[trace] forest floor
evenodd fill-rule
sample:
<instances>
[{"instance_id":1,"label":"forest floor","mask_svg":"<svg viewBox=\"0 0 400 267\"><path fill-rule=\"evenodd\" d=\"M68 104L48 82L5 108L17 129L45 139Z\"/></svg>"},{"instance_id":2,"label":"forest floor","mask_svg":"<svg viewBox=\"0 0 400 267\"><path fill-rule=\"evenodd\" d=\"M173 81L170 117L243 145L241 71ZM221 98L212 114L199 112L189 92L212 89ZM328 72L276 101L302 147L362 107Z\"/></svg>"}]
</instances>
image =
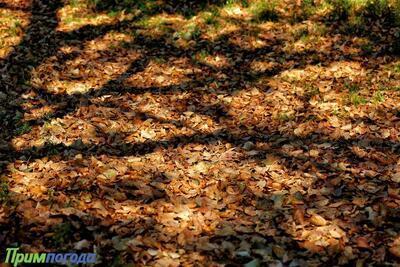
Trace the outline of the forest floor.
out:
<instances>
[{"instance_id":1,"label":"forest floor","mask_svg":"<svg viewBox=\"0 0 400 267\"><path fill-rule=\"evenodd\" d=\"M193 1L136 1L134 6L92 5L83 0L57 1L1 0L0 5L0 235L1 260L7 247L18 247L25 252L97 252L98 266L119 266L125 263L151 266L241 266L271 266L396 265L400 255L400 29L385 10L374 16L364 10L351 12L326 1L282 1L283 5L260 1L210 1L206 4Z\"/></svg>"}]
</instances>

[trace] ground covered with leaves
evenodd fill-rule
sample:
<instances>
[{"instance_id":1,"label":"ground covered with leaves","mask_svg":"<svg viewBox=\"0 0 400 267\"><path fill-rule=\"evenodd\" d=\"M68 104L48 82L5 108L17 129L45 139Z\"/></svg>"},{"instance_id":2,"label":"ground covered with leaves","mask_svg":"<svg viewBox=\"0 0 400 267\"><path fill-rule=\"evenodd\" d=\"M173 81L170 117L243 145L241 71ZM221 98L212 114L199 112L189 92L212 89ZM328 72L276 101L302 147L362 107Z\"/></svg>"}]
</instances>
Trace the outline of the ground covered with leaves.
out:
<instances>
[{"instance_id":1,"label":"ground covered with leaves","mask_svg":"<svg viewBox=\"0 0 400 267\"><path fill-rule=\"evenodd\" d=\"M400 11L400 1L171 1L1 0L0 5L0 237L1 259L6 248L16 246L27 252L93 252L98 254L98 266L119 266L126 263L151 266L265 266L375 265L392 266L400 261Z\"/></svg>"}]
</instances>

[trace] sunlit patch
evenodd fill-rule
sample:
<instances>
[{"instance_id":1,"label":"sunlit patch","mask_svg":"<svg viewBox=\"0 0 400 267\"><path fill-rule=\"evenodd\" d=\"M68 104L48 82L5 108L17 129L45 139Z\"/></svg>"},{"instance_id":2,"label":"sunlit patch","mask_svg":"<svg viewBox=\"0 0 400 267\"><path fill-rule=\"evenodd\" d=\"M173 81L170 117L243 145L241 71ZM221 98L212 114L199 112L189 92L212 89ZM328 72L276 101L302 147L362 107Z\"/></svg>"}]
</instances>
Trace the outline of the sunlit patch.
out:
<instances>
[{"instance_id":1,"label":"sunlit patch","mask_svg":"<svg viewBox=\"0 0 400 267\"><path fill-rule=\"evenodd\" d=\"M230 36L229 41L233 44L241 48L250 50L253 49L261 48L265 47L269 44L271 40L266 39L261 36L258 32L258 30L252 29L251 28L247 31L240 31Z\"/></svg>"},{"instance_id":2,"label":"sunlit patch","mask_svg":"<svg viewBox=\"0 0 400 267\"><path fill-rule=\"evenodd\" d=\"M12 173L13 182L10 189L15 193L24 194L28 197L32 197L35 199L40 199L44 197L48 190L45 183L50 179L49 174L44 178L42 170L47 170L46 166L47 160L38 160L31 163L26 163L21 161L17 161L9 165L8 168ZM61 164L55 163L54 167Z\"/></svg>"},{"instance_id":3,"label":"sunlit patch","mask_svg":"<svg viewBox=\"0 0 400 267\"><path fill-rule=\"evenodd\" d=\"M124 44L128 44L134 41L134 39L132 36L125 33L115 32L110 32L103 36L101 40L96 39L91 41L87 43L87 50L103 51L107 50L107 51L119 48Z\"/></svg>"},{"instance_id":4,"label":"sunlit patch","mask_svg":"<svg viewBox=\"0 0 400 267\"><path fill-rule=\"evenodd\" d=\"M171 15L163 13L164 14L160 14L153 16L144 18L137 23L137 24L144 29L138 29L138 33L141 33L142 35L149 36L154 37L152 38L163 36L172 37L172 35L182 29L182 26L188 25L188 20L181 16L175 15Z\"/></svg>"},{"instance_id":5,"label":"sunlit patch","mask_svg":"<svg viewBox=\"0 0 400 267\"><path fill-rule=\"evenodd\" d=\"M344 250L345 244L349 241L345 233L340 227L331 225L329 226L322 226L316 227L311 230L305 230L301 231L301 239L305 241L303 242L301 246L315 253L322 253L325 249L329 248L334 251L339 251ZM320 219L319 218L320 222L324 219ZM318 214L313 216L319 216Z\"/></svg>"},{"instance_id":6,"label":"sunlit patch","mask_svg":"<svg viewBox=\"0 0 400 267\"><path fill-rule=\"evenodd\" d=\"M351 61L336 61L338 62L333 62L326 67L316 66L310 65L303 69L295 69L283 71L279 76L286 80L293 81L299 81L307 79L316 80L316 79L325 78L331 77L332 75L336 78L347 78L351 80L355 80L361 77L366 75L366 71L359 62Z\"/></svg>"},{"instance_id":7,"label":"sunlit patch","mask_svg":"<svg viewBox=\"0 0 400 267\"><path fill-rule=\"evenodd\" d=\"M321 39L319 37L311 36L303 36L302 38L294 43L290 50L291 50L298 53L307 51L308 50L312 49L315 47L319 47L317 46L321 43Z\"/></svg>"},{"instance_id":8,"label":"sunlit patch","mask_svg":"<svg viewBox=\"0 0 400 267\"><path fill-rule=\"evenodd\" d=\"M271 71L277 66L277 63L275 62L269 61L265 61L253 60L251 63L250 67L253 72L260 73Z\"/></svg>"},{"instance_id":9,"label":"sunlit patch","mask_svg":"<svg viewBox=\"0 0 400 267\"><path fill-rule=\"evenodd\" d=\"M206 51L202 51L198 53L197 53L195 57L195 58L197 61L207 65L210 66L217 68L225 68L231 65L230 59L226 57L223 55L211 55L206 52Z\"/></svg>"},{"instance_id":10,"label":"sunlit patch","mask_svg":"<svg viewBox=\"0 0 400 267\"><path fill-rule=\"evenodd\" d=\"M22 201L28 199L37 202L38 207L42 207L47 215L51 212L58 212L64 214L72 212L79 216L86 213L91 213L95 215L110 216L123 219L140 211L140 208L131 208L138 206L147 208L151 211L151 207L142 203L164 197L165 186L164 182L168 183L154 167L149 162L157 162L161 164L163 160L162 155L157 153L139 158L133 157L119 158L103 156L83 156L79 153L67 160L54 160L58 157L49 158L47 157L34 160L29 162L17 161L8 166L11 181L9 186L13 199ZM96 183L102 187L104 199L100 199L90 194L90 187ZM64 190L71 190L66 196Z\"/></svg>"},{"instance_id":11,"label":"sunlit patch","mask_svg":"<svg viewBox=\"0 0 400 267\"><path fill-rule=\"evenodd\" d=\"M57 119L46 123L42 126L35 126L27 133L14 138L11 142L12 145L15 150L19 151L33 147L42 147L45 143L54 144L64 144L68 146L75 145L82 147L86 144L97 143L104 141L103 137L98 137L95 127L89 122L82 120L78 120L68 117L65 119Z\"/></svg>"},{"instance_id":12,"label":"sunlit patch","mask_svg":"<svg viewBox=\"0 0 400 267\"><path fill-rule=\"evenodd\" d=\"M183 106L178 107L179 103L167 96L161 96L148 93L139 96L131 95L126 95L122 97L115 97L107 96L91 99L92 105L79 107L76 111L61 118L51 120L40 126L35 126L26 133L14 138L12 142L13 148L19 151L35 146L40 147L46 144L60 144L81 149L95 145L105 145L118 146L137 145L165 140L173 140L178 136L191 136L195 134L209 134L219 129L218 124L213 118L212 114L199 114L189 111L180 113L181 108L187 111L186 102L182 102ZM120 103L131 103L124 106ZM205 102L205 106L200 108L207 109ZM79 116L79 121L75 118Z\"/></svg>"},{"instance_id":13,"label":"sunlit patch","mask_svg":"<svg viewBox=\"0 0 400 267\"><path fill-rule=\"evenodd\" d=\"M208 34L210 30L218 28L218 21L204 21L203 14L199 14L189 19L182 17L184 16L162 13L154 16L144 18L137 23L139 27L135 33L152 38L165 38L167 42L172 43L176 46L182 48L188 47L199 38L203 37L204 33Z\"/></svg>"},{"instance_id":14,"label":"sunlit patch","mask_svg":"<svg viewBox=\"0 0 400 267\"><path fill-rule=\"evenodd\" d=\"M66 45L61 47L60 46L59 51L65 54L66 55L74 53L78 53L80 52L80 48L75 46L70 46Z\"/></svg>"},{"instance_id":15,"label":"sunlit patch","mask_svg":"<svg viewBox=\"0 0 400 267\"><path fill-rule=\"evenodd\" d=\"M194 72L199 70L196 67L192 66L189 60L184 58L166 59L162 58L158 59L157 58L152 60L145 66L145 70L142 71L130 76L124 83L125 86L128 86L140 88L157 87L161 87L160 90L164 87L182 84L191 80L187 77L190 75L195 73Z\"/></svg>"},{"instance_id":16,"label":"sunlit patch","mask_svg":"<svg viewBox=\"0 0 400 267\"><path fill-rule=\"evenodd\" d=\"M224 16L229 18L242 19L246 17L249 17L249 15L248 11L244 8L238 5L228 5L221 10L221 16Z\"/></svg>"},{"instance_id":17,"label":"sunlit patch","mask_svg":"<svg viewBox=\"0 0 400 267\"><path fill-rule=\"evenodd\" d=\"M68 47L63 48L62 51L67 52L74 52L78 54L72 58L61 64L57 62L61 59L55 56L49 58L32 72L31 82L33 86L44 89L53 93L82 94L91 90L95 90L99 89L112 80L116 79L126 71L135 60L139 58L139 53L130 49L124 48L124 44L131 40L129 36L118 33L108 33L103 37L87 42L83 50L75 49Z\"/></svg>"},{"instance_id":18,"label":"sunlit patch","mask_svg":"<svg viewBox=\"0 0 400 267\"><path fill-rule=\"evenodd\" d=\"M58 10L57 14L59 22L57 30L65 32L76 30L84 26L91 25L93 26L100 25L110 24L125 20L129 20L134 16L132 13L118 12L95 12L88 3L91 1L81 0L70 0L68 4L64 5L61 9Z\"/></svg>"},{"instance_id":19,"label":"sunlit patch","mask_svg":"<svg viewBox=\"0 0 400 267\"><path fill-rule=\"evenodd\" d=\"M33 120L37 120L45 118L45 117L50 115L55 111L57 110L57 105L45 105L47 106L37 107L32 107L29 111L24 114L24 120L26 121Z\"/></svg>"},{"instance_id":20,"label":"sunlit patch","mask_svg":"<svg viewBox=\"0 0 400 267\"><path fill-rule=\"evenodd\" d=\"M328 29L326 25L322 23L313 21L303 21L305 22L295 24L293 25L285 25L287 29L287 30L290 34L290 37L295 41L308 36L315 36L313 37L319 36L323 36L327 34Z\"/></svg>"},{"instance_id":21,"label":"sunlit patch","mask_svg":"<svg viewBox=\"0 0 400 267\"><path fill-rule=\"evenodd\" d=\"M349 61L343 61L339 62L333 62L327 69L328 73L333 75L334 77L338 78L342 77L346 77L350 79L356 79L366 75L366 73L364 69L359 62Z\"/></svg>"},{"instance_id":22,"label":"sunlit patch","mask_svg":"<svg viewBox=\"0 0 400 267\"><path fill-rule=\"evenodd\" d=\"M28 26L30 14L26 10L26 12L18 10L12 10L5 8L0 8L0 59L5 57L12 51L14 46L18 45L21 41L24 33L24 29Z\"/></svg>"},{"instance_id":23,"label":"sunlit patch","mask_svg":"<svg viewBox=\"0 0 400 267\"><path fill-rule=\"evenodd\" d=\"M248 91L242 91L232 98L230 105L229 115L232 117L236 124L245 125L253 127L256 129L270 129L270 131L290 132L294 124L294 121L297 110L302 108L303 104L301 100L296 97L296 95L288 93L288 90L282 87L277 90L273 90L270 92L260 92L258 89L254 88L251 93ZM247 129L251 132L252 128Z\"/></svg>"},{"instance_id":24,"label":"sunlit patch","mask_svg":"<svg viewBox=\"0 0 400 267\"><path fill-rule=\"evenodd\" d=\"M326 37L327 29L324 24L308 21L306 22L300 23L288 26L289 25L284 26L286 30L290 33L288 41L285 44L284 51L288 53L292 53L294 52L299 53L318 50L322 53L327 51L333 45L332 41L332 37Z\"/></svg>"},{"instance_id":25,"label":"sunlit patch","mask_svg":"<svg viewBox=\"0 0 400 267\"><path fill-rule=\"evenodd\" d=\"M306 74L305 70L299 69L294 69L292 70L288 70L281 72L280 76L290 81L298 81L302 79Z\"/></svg>"},{"instance_id":26,"label":"sunlit patch","mask_svg":"<svg viewBox=\"0 0 400 267\"><path fill-rule=\"evenodd\" d=\"M223 30L225 32L220 34L229 35L229 41L233 44L243 49L251 50L254 49L266 48L268 47L272 48L276 40L282 38L283 33L285 29L285 24L278 22L264 22L256 25L250 24L245 27L234 24L227 24L228 28Z\"/></svg>"}]
</instances>

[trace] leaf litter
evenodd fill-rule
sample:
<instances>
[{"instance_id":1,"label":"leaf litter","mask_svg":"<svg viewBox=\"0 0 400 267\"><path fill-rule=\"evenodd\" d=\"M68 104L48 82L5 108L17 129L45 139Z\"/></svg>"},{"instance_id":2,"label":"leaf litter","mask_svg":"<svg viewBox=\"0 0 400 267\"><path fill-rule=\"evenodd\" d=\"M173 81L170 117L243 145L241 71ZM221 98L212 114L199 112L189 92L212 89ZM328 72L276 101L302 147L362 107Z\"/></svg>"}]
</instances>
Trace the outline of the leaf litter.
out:
<instances>
[{"instance_id":1,"label":"leaf litter","mask_svg":"<svg viewBox=\"0 0 400 267\"><path fill-rule=\"evenodd\" d=\"M399 27L381 18L366 18L367 25L350 32L347 21L331 20L336 6L314 5L313 15L302 14L305 9L292 1L273 7L258 5L271 15L264 20L254 7L235 2L204 7L185 3L162 3L158 9L146 4L132 9L98 10L84 1L65 1L61 7L51 1L7 1L0 4L1 63L1 99L5 104L0 107L1 130L0 155L1 177L0 242L4 247L16 244L26 251L94 251L99 254L99 265L131 263L161 266L216 265L275 266L396 264L400 256L399 226L397 220L400 202L399 113L400 60L395 51ZM34 35L43 36L37 45ZM187 10L195 10L189 17Z\"/></svg>"}]
</instances>

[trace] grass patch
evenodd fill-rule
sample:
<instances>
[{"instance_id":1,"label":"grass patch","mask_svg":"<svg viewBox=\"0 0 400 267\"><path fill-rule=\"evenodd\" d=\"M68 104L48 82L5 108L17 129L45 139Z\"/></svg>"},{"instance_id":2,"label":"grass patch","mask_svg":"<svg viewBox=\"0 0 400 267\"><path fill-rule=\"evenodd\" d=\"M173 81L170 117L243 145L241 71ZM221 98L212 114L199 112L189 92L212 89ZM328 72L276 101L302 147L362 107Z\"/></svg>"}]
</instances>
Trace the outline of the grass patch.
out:
<instances>
[{"instance_id":1,"label":"grass patch","mask_svg":"<svg viewBox=\"0 0 400 267\"><path fill-rule=\"evenodd\" d=\"M207 51L203 49L203 50L200 51L196 56L196 60L199 61L204 61L207 57L209 55Z\"/></svg>"},{"instance_id":2,"label":"grass patch","mask_svg":"<svg viewBox=\"0 0 400 267\"><path fill-rule=\"evenodd\" d=\"M271 1L259 1L255 2L251 7L250 5L250 12L253 17L253 20L258 21L276 21L278 18L278 14L276 11L277 1L273 0Z\"/></svg>"},{"instance_id":3,"label":"grass patch","mask_svg":"<svg viewBox=\"0 0 400 267\"><path fill-rule=\"evenodd\" d=\"M305 92L305 96L307 100L308 98L308 100L315 96L320 95L320 93L319 88L313 85L308 85L307 87L306 85Z\"/></svg>"},{"instance_id":4,"label":"grass patch","mask_svg":"<svg viewBox=\"0 0 400 267\"><path fill-rule=\"evenodd\" d=\"M360 91L360 89L359 85L355 83L351 83L345 82L344 87L345 85L345 87L349 92L350 93L355 93L359 91Z\"/></svg>"},{"instance_id":5,"label":"grass patch","mask_svg":"<svg viewBox=\"0 0 400 267\"><path fill-rule=\"evenodd\" d=\"M147 28L153 27L157 27L164 26L166 23L165 18L158 16L154 16L156 17L147 17L139 21L138 25Z\"/></svg>"},{"instance_id":6,"label":"grass patch","mask_svg":"<svg viewBox=\"0 0 400 267\"><path fill-rule=\"evenodd\" d=\"M311 37L308 33L306 33L302 35L301 34L300 41L304 43L308 43L310 41Z\"/></svg>"},{"instance_id":7,"label":"grass patch","mask_svg":"<svg viewBox=\"0 0 400 267\"><path fill-rule=\"evenodd\" d=\"M22 24L21 23L19 20L15 20L14 22L8 30L8 34L12 37L18 36L20 32Z\"/></svg>"},{"instance_id":8,"label":"grass patch","mask_svg":"<svg viewBox=\"0 0 400 267\"><path fill-rule=\"evenodd\" d=\"M346 82L345 81L344 86L348 91L349 93L349 97L348 99L350 104L356 106L367 103L367 101L364 97L359 95L360 87L357 83L351 82Z\"/></svg>"},{"instance_id":9,"label":"grass patch","mask_svg":"<svg viewBox=\"0 0 400 267\"><path fill-rule=\"evenodd\" d=\"M292 114L287 113L283 112L278 114L278 119L283 122L288 122L293 120L294 119L294 115Z\"/></svg>"},{"instance_id":10,"label":"grass patch","mask_svg":"<svg viewBox=\"0 0 400 267\"><path fill-rule=\"evenodd\" d=\"M124 10L130 12L133 10L139 10L145 14L150 15L154 14L158 11L160 7L159 5L159 1L155 0L88 0L90 7L96 10L105 11L103 10L115 11L119 11Z\"/></svg>"},{"instance_id":11,"label":"grass patch","mask_svg":"<svg viewBox=\"0 0 400 267\"><path fill-rule=\"evenodd\" d=\"M301 8L296 12L294 12L291 19L292 19L292 23L301 21L308 18L314 14L315 14L318 8L315 4L313 0L303 0L301 3Z\"/></svg>"},{"instance_id":12,"label":"grass patch","mask_svg":"<svg viewBox=\"0 0 400 267\"><path fill-rule=\"evenodd\" d=\"M395 64L394 68L394 72L399 73L400 73L400 63L396 63L398 64Z\"/></svg>"},{"instance_id":13,"label":"grass patch","mask_svg":"<svg viewBox=\"0 0 400 267\"><path fill-rule=\"evenodd\" d=\"M226 0L225 5L226 6L231 6L236 4L240 5L244 7L248 7L249 6L249 2L246 0Z\"/></svg>"},{"instance_id":14,"label":"grass patch","mask_svg":"<svg viewBox=\"0 0 400 267\"><path fill-rule=\"evenodd\" d=\"M385 97L382 91L378 91L373 95L372 99L373 103L377 104L383 102L385 99Z\"/></svg>"},{"instance_id":15,"label":"grass patch","mask_svg":"<svg viewBox=\"0 0 400 267\"><path fill-rule=\"evenodd\" d=\"M362 52L363 51L366 53L372 53L374 50L374 46L370 43L365 44L361 45Z\"/></svg>"},{"instance_id":16,"label":"grass patch","mask_svg":"<svg viewBox=\"0 0 400 267\"><path fill-rule=\"evenodd\" d=\"M216 25L220 24L218 22L219 10L217 9L213 9L209 12L205 12L202 17L205 24L210 25Z\"/></svg>"},{"instance_id":17,"label":"grass patch","mask_svg":"<svg viewBox=\"0 0 400 267\"><path fill-rule=\"evenodd\" d=\"M190 23L192 24L187 25L183 30L176 33L175 37L181 38L186 41L198 39L199 38L201 34L201 30L200 29L195 23Z\"/></svg>"},{"instance_id":18,"label":"grass patch","mask_svg":"<svg viewBox=\"0 0 400 267\"><path fill-rule=\"evenodd\" d=\"M381 85L379 88L380 91L400 91L400 86L389 86Z\"/></svg>"},{"instance_id":19,"label":"grass patch","mask_svg":"<svg viewBox=\"0 0 400 267\"><path fill-rule=\"evenodd\" d=\"M81 23L83 21L82 18L71 16L64 19L64 21L65 24L77 23Z\"/></svg>"},{"instance_id":20,"label":"grass patch","mask_svg":"<svg viewBox=\"0 0 400 267\"><path fill-rule=\"evenodd\" d=\"M109 11L107 15L110 17L117 17L120 13L120 12L116 10L113 10Z\"/></svg>"},{"instance_id":21,"label":"grass patch","mask_svg":"<svg viewBox=\"0 0 400 267\"><path fill-rule=\"evenodd\" d=\"M23 123L18 127L17 127L15 131L16 135L22 135L31 131L32 127L27 123L25 123L27 122Z\"/></svg>"},{"instance_id":22,"label":"grass patch","mask_svg":"<svg viewBox=\"0 0 400 267\"><path fill-rule=\"evenodd\" d=\"M329 4L332 6L332 10L331 15L333 19L340 20L349 20L353 26L357 25L362 26L366 23L368 18L382 18L400 25L400 1L382 0L328 0Z\"/></svg>"},{"instance_id":23,"label":"grass patch","mask_svg":"<svg viewBox=\"0 0 400 267\"><path fill-rule=\"evenodd\" d=\"M314 35L320 36L324 36L326 35L328 31L327 26L326 26L322 24L317 24L313 25L313 26L311 30L311 33Z\"/></svg>"},{"instance_id":24,"label":"grass patch","mask_svg":"<svg viewBox=\"0 0 400 267\"><path fill-rule=\"evenodd\" d=\"M296 40L299 40L305 36L306 36L310 33L309 32L307 27L300 27L292 31L293 38Z\"/></svg>"},{"instance_id":25,"label":"grass patch","mask_svg":"<svg viewBox=\"0 0 400 267\"><path fill-rule=\"evenodd\" d=\"M9 200L9 190L8 183L4 180L0 182L0 203L3 204L7 203Z\"/></svg>"},{"instance_id":26,"label":"grass patch","mask_svg":"<svg viewBox=\"0 0 400 267\"><path fill-rule=\"evenodd\" d=\"M66 245L64 244L68 241L68 237L70 237L73 233L72 225L70 223L66 222L67 223L62 223L54 227L54 234L52 238L54 243L57 245Z\"/></svg>"},{"instance_id":27,"label":"grass patch","mask_svg":"<svg viewBox=\"0 0 400 267\"><path fill-rule=\"evenodd\" d=\"M351 104L355 106L362 105L363 105L367 103L367 100L362 96L361 96L357 93L354 92L349 94L349 100Z\"/></svg>"},{"instance_id":28,"label":"grass patch","mask_svg":"<svg viewBox=\"0 0 400 267\"><path fill-rule=\"evenodd\" d=\"M70 0L69 3L70 6L74 8L76 8L80 6L81 1L79 0Z\"/></svg>"},{"instance_id":29,"label":"grass patch","mask_svg":"<svg viewBox=\"0 0 400 267\"><path fill-rule=\"evenodd\" d=\"M314 14L316 7L314 3L314 0L303 0L301 3L301 9L306 17L310 16L310 15Z\"/></svg>"},{"instance_id":30,"label":"grass patch","mask_svg":"<svg viewBox=\"0 0 400 267\"><path fill-rule=\"evenodd\" d=\"M160 57L156 57L152 60L158 64L163 64L167 63L167 60L164 58Z\"/></svg>"}]
</instances>

